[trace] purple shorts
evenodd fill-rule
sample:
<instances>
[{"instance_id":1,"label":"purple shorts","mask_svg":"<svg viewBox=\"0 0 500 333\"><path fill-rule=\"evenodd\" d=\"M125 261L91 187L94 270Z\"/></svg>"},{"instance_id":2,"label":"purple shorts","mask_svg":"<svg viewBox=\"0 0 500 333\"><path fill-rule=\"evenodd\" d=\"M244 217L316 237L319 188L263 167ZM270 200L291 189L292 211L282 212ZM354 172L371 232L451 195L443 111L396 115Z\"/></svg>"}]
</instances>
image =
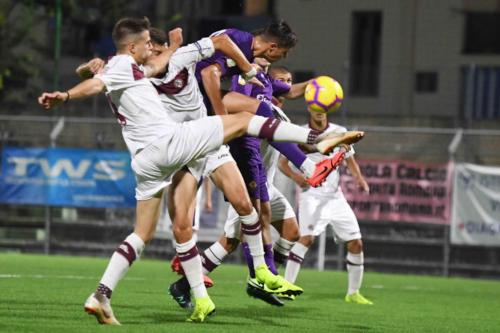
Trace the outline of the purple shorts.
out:
<instances>
[{"instance_id":1,"label":"purple shorts","mask_svg":"<svg viewBox=\"0 0 500 333\"><path fill-rule=\"evenodd\" d=\"M249 194L251 198L260 200L262 202L269 202L269 196L267 186L267 178L260 151L260 140L252 137L244 137L238 138L229 142L230 151L233 157L236 162L245 182Z\"/></svg>"}]
</instances>

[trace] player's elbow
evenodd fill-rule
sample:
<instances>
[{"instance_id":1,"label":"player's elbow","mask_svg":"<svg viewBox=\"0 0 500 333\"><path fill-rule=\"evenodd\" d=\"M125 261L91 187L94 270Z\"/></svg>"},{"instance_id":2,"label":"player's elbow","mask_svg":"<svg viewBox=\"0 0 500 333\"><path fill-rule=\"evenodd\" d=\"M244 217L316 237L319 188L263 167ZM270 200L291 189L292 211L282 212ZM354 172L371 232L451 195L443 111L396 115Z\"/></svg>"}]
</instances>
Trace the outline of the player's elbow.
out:
<instances>
[{"instance_id":1,"label":"player's elbow","mask_svg":"<svg viewBox=\"0 0 500 333\"><path fill-rule=\"evenodd\" d=\"M225 34L221 34L210 38L211 39L215 50L220 50L225 49L225 48L230 42L231 41L229 36Z\"/></svg>"}]
</instances>

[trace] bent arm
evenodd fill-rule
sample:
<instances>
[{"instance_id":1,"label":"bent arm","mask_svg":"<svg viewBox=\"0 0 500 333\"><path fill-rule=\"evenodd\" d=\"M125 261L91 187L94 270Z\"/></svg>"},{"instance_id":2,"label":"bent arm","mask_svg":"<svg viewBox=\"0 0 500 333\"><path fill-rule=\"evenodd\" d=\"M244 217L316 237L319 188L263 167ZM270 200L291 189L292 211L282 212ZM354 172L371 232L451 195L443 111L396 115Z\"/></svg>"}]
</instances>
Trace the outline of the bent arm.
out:
<instances>
[{"instance_id":1,"label":"bent arm","mask_svg":"<svg viewBox=\"0 0 500 333\"><path fill-rule=\"evenodd\" d=\"M104 67L105 65L105 61L99 58L94 58L88 62L80 65L81 66L78 66L76 70L75 69L76 74L82 78L87 79L91 78L96 74L100 72Z\"/></svg>"},{"instance_id":2,"label":"bent arm","mask_svg":"<svg viewBox=\"0 0 500 333\"><path fill-rule=\"evenodd\" d=\"M227 111L222 101L222 96L220 88L221 72L220 67L216 64L208 66L201 71L201 76L204 88L207 95L212 105L213 110L216 115L226 115Z\"/></svg>"},{"instance_id":3,"label":"bent arm","mask_svg":"<svg viewBox=\"0 0 500 333\"><path fill-rule=\"evenodd\" d=\"M255 71L253 67L240 49L231 39L228 35L224 34L210 37L214 45L214 50L220 51L233 60L243 73L247 73Z\"/></svg>"},{"instance_id":4,"label":"bent arm","mask_svg":"<svg viewBox=\"0 0 500 333\"><path fill-rule=\"evenodd\" d=\"M302 173L296 172L291 169L288 163L288 159L282 155L281 155L279 160L279 164L278 164L280 171L302 188L306 188L309 186L306 179Z\"/></svg>"},{"instance_id":5,"label":"bent arm","mask_svg":"<svg viewBox=\"0 0 500 333\"><path fill-rule=\"evenodd\" d=\"M144 73L146 77L154 77L165 72L168 63L173 53L181 46L183 41L181 28L177 28L170 31L169 34L170 46L166 49L158 56L148 60L144 66Z\"/></svg>"}]
</instances>

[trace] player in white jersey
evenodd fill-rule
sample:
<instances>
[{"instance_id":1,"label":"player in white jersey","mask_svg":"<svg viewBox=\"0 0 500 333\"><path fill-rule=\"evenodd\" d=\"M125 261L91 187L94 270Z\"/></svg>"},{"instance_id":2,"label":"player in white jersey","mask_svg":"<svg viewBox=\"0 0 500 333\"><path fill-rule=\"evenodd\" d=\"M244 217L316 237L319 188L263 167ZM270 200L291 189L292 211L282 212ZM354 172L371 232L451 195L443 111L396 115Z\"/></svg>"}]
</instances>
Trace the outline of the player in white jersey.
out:
<instances>
[{"instance_id":1,"label":"player in white jersey","mask_svg":"<svg viewBox=\"0 0 500 333\"><path fill-rule=\"evenodd\" d=\"M302 129L294 125L244 113L236 115L210 117L180 124L173 122L164 111L157 93L147 78L161 73L175 47L171 48L146 66L143 66L151 52L148 20L126 18L117 22L113 30L113 38L118 52L108 63L102 72L91 79L86 80L65 92L44 92L37 101L47 110L69 100L84 98L106 91L114 112L122 126L122 134L132 157L132 168L136 176L137 218L133 233L127 237L113 255L97 289L86 301L84 310L96 316L100 323L119 324L113 314L110 303L111 293L131 265L140 255L145 245L152 237L155 231L162 191L170 180L176 181L176 172L184 166L214 150L235 137L247 134L276 141L287 141L303 143L314 143L321 151L329 151L337 145L346 141L359 140L363 133L353 133L342 136L311 136L312 131ZM196 195L194 190L192 195L186 198L184 206L171 207L171 214L175 224L173 229L177 244L176 248L196 299L195 309L190 317L190 321L202 321L216 309L206 291L201 270L201 260L192 233L191 220L176 219L177 210L193 210ZM267 268L262 255L255 253L255 262L260 280L272 289L278 289L286 284L281 277L273 275ZM260 227L253 225L246 225L243 221L242 229L246 236L255 241L255 249L263 248ZM236 52L232 58L245 73L255 74L255 71L241 53ZM179 28L172 33L171 40L183 42ZM209 52L213 52L212 44Z\"/></svg>"},{"instance_id":2,"label":"player in white jersey","mask_svg":"<svg viewBox=\"0 0 500 333\"><path fill-rule=\"evenodd\" d=\"M361 287L364 267L363 246L358 222L354 213L344 196L339 183L340 172L336 170L329 175L321 188L311 188L305 185L302 175L292 170L288 165L288 161L283 157L281 161L281 168L287 176L296 180L297 184L302 187L299 202L299 223L301 237L290 251L286 267L285 278L291 282L295 282L306 253L314 241L315 237L323 233L328 225L332 226L336 241L346 242L347 254L346 258L348 274L348 288L345 298L347 302L370 305L374 304L359 293ZM305 127L319 130L325 133L341 133L346 132L345 128L329 122L326 114L309 110L310 116L310 122ZM351 146L344 159L345 163L360 187L365 193L369 193L369 187L362 174L359 167L354 158L354 150ZM311 159L316 160L324 158L324 154L317 152L314 148L306 146L305 149Z\"/></svg>"}]
</instances>

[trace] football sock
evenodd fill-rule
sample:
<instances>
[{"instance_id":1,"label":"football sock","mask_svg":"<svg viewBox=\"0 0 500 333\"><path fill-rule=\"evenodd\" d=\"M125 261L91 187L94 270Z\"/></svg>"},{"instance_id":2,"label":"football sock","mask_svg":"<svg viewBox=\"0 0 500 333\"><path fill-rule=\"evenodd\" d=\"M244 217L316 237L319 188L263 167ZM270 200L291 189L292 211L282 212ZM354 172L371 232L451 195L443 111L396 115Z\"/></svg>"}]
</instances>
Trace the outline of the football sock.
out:
<instances>
[{"instance_id":1,"label":"football sock","mask_svg":"<svg viewBox=\"0 0 500 333\"><path fill-rule=\"evenodd\" d=\"M273 245L271 244L265 244L264 247L264 255L266 264L271 272L276 275L278 275L278 272L276 268L274 260Z\"/></svg>"},{"instance_id":2,"label":"football sock","mask_svg":"<svg viewBox=\"0 0 500 333\"><path fill-rule=\"evenodd\" d=\"M205 297L208 295L204 284L202 270L201 258L198 252L196 244L193 238L187 242L179 244L178 242L176 245L176 251L179 258L186 277L188 280L194 295L196 298Z\"/></svg>"},{"instance_id":3,"label":"football sock","mask_svg":"<svg viewBox=\"0 0 500 333\"><path fill-rule=\"evenodd\" d=\"M284 262L289 255L289 253L295 242L291 242L287 240L282 237L281 237L275 242L274 247L274 257L276 262L282 264L284 264Z\"/></svg>"},{"instance_id":4,"label":"football sock","mask_svg":"<svg viewBox=\"0 0 500 333\"><path fill-rule=\"evenodd\" d=\"M261 227L258 214L254 208L252 208L252 213L248 215L239 217L241 222L241 229L243 236L243 238L248 245L249 250L253 259L254 267L258 267L265 264L264 255Z\"/></svg>"},{"instance_id":5,"label":"football sock","mask_svg":"<svg viewBox=\"0 0 500 333\"><path fill-rule=\"evenodd\" d=\"M286 142L269 142L269 144L290 160L296 167L300 169L307 157L299 148L297 144ZM314 168L313 171L314 173Z\"/></svg>"},{"instance_id":6,"label":"football sock","mask_svg":"<svg viewBox=\"0 0 500 333\"><path fill-rule=\"evenodd\" d=\"M248 135L265 139L269 141L280 141L301 143L314 144L319 134L319 131L304 128L291 123L283 122L277 119L263 117L258 115L251 117L247 130Z\"/></svg>"},{"instance_id":7,"label":"football sock","mask_svg":"<svg viewBox=\"0 0 500 333\"><path fill-rule=\"evenodd\" d=\"M228 254L228 253L225 249L219 242L215 242L207 249L201 254L203 270L203 274L207 275L219 266Z\"/></svg>"},{"instance_id":8,"label":"football sock","mask_svg":"<svg viewBox=\"0 0 500 333\"><path fill-rule=\"evenodd\" d=\"M307 178L311 177L314 173L316 168L316 163L309 158L306 158L300 166L299 168L304 174Z\"/></svg>"},{"instance_id":9,"label":"football sock","mask_svg":"<svg viewBox=\"0 0 500 333\"><path fill-rule=\"evenodd\" d=\"M134 261L139 258L145 246L144 241L139 236L134 233L132 233L124 240L113 254L103 275L96 291L96 293L106 296L109 299L113 290L126 273Z\"/></svg>"},{"instance_id":10,"label":"football sock","mask_svg":"<svg viewBox=\"0 0 500 333\"><path fill-rule=\"evenodd\" d=\"M286 267L285 274L285 279L291 283L295 283L297 277L301 267L304 258L309 248L298 242L297 241L290 251Z\"/></svg>"},{"instance_id":11,"label":"football sock","mask_svg":"<svg viewBox=\"0 0 500 333\"><path fill-rule=\"evenodd\" d=\"M253 262L253 258L251 255L249 247L247 243L246 242L242 242L241 245L242 245L242 249L244 256L245 260L246 260L249 271L249 274L251 278L255 278L255 271Z\"/></svg>"},{"instance_id":12,"label":"football sock","mask_svg":"<svg viewBox=\"0 0 500 333\"><path fill-rule=\"evenodd\" d=\"M346 256L347 267L348 275L348 289L347 294L350 295L356 292L360 289L362 283L363 277L364 267L363 262L364 264L364 257L363 252L356 254L348 252Z\"/></svg>"}]
</instances>

